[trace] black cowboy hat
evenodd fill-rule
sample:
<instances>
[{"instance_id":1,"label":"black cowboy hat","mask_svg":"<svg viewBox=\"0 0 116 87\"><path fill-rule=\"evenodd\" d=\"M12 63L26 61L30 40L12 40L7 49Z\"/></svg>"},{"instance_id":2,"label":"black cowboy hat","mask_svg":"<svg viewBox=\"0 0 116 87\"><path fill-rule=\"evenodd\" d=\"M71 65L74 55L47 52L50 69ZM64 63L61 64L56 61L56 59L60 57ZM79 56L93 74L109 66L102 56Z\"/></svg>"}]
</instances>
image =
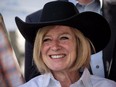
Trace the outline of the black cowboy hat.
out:
<instances>
[{"instance_id":1,"label":"black cowboy hat","mask_svg":"<svg viewBox=\"0 0 116 87\"><path fill-rule=\"evenodd\" d=\"M111 33L110 28L108 23L105 19L104 17L103 17L99 14L92 12L87 12L79 13L76 7L72 3L63 1L51 1L53 2L49 2L44 5L44 8L43 8L41 17L40 22L36 23L29 23L23 22L20 18L16 17L15 20L19 30L23 36L26 40L33 44L35 39L36 34L39 28L46 27L44 26L57 25L64 25L76 28L82 32L87 38L89 38L95 47L96 51L97 52L105 48L110 39L110 35Z\"/></svg>"}]
</instances>

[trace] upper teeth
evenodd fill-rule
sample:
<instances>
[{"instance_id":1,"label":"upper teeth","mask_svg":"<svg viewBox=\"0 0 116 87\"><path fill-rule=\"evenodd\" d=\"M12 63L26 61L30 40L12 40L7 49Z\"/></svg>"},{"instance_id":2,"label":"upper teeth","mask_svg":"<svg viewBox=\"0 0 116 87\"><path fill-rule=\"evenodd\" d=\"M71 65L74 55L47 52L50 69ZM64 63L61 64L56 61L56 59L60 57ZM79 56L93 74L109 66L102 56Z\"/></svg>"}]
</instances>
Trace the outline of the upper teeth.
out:
<instances>
[{"instance_id":1,"label":"upper teeth","mask_svg":"<svg viewBox=\"0 0 116 87\"><path fill-rule=\"evenodd\" d=\"M65 55L52 55L51 58L61 58Z\"/></svg>"}]
</instances>

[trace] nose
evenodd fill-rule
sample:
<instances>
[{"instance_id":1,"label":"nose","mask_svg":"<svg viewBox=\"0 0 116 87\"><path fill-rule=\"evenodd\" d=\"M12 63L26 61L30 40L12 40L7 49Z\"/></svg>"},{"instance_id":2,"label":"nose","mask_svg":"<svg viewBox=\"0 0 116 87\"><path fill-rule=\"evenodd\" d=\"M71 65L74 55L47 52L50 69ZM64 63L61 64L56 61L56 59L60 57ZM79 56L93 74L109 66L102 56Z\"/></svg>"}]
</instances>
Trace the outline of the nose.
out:
<instances>
[{"instance_id":1,"label":"nose","mask_svg":"<svg viewBox=\"0 0 116 87\"><path fill-rule=\"evenodd\" d=\"M59 51L61 49L60 42L56 40L52 42L51 50L57 52L55 51Z\"/></svg>"}]
</instances>

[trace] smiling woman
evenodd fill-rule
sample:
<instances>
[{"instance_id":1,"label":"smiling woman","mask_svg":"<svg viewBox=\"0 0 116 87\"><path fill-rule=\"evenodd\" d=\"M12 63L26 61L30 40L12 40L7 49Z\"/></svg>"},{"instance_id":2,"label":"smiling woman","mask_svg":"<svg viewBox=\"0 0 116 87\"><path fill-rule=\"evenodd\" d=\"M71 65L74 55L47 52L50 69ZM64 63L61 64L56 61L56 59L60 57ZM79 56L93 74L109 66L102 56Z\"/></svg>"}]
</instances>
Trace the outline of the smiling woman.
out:
<instances>
[{"instance_id":1,"label":"smiling woman","mask_svg":"<svg viewBox=\"0 0 116 87\"><path fill-rule=\"evenodd\" d=\"M63 1L55 1L45 4L44 6L40 20L40 22L36 23L31 23L23 22L20 18L16 17L15 21L21 33L27 41L28 41L32 44L34 44L34 50L33 54L35 65L36 63L37 68L41 73L42 75L36 77L19 87L78 87L108 87L116 87L116 83L110 80L103 78L98 77L90 74L88 69L90 61L90 57L92 53L91 50L93 51L93 50L97 52L101 51L107 44L110 38L110 28L108 22L100 15L96 13L92 12L87 12L79 13L75 6L72 3ZM95 37L97 33L99 36ZM102 43L102 45L100 41L104 41Z\"/></svg>"},{"instance_id":2,"label":"smiling woman","mask_svg":"<svg viewBox=\"0 0 116 87\"><path fill-rule=\"evenodd\" d=\"M45 73L49 72L51 70L57 71L62 70L72 69L77 70L83 67L83 68L86 67L82 65L86 65L87 68L89 63L90 58L85 59L87 58L84 57L89 57L91 53L90 49L90 45L89 42L86 37L84 37L82 33L79 30L75 29L71 28L73 27L62 26L58 25L60 26L50 26L44 27L40 29L39 30L36 37L35 41L34 50L34 58L35 62L38 67L39 71L44 74ZM80 53L80 50L84 50L83 52L81 51ZM77 42L79 44L74 44ZM73 64L73 69L72 67ZM77 56L78 54L78 58ZM85 62L86 60L86 64ZM47 68L46 66L47 64ZM77 62L74 62L75 61Z\"/></svg>"}]
</instances>

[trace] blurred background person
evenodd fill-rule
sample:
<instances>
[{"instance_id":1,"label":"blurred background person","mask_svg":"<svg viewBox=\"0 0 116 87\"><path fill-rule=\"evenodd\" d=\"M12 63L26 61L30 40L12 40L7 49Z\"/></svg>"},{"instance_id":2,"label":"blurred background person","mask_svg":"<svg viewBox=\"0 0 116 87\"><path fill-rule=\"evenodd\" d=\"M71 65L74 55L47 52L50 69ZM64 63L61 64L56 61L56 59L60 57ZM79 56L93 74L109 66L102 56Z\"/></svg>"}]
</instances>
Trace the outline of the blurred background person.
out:
<instances>
[{"instance_id":1,"label":"blurred background person","mask_svg":"<svg viewBox=\"0 0 116 87\"><path fill-rule=\"evenodd\" d=\"M9 40L9 35L6 29L6 26L5 26L3 18L1 14L0 15L0 87L16 87L24 83L25 82L23 76L21 72L20 66L19 65L15 54L14 53L14 49L13 49L11 44Z\"/></svg>"}]
</instances>

